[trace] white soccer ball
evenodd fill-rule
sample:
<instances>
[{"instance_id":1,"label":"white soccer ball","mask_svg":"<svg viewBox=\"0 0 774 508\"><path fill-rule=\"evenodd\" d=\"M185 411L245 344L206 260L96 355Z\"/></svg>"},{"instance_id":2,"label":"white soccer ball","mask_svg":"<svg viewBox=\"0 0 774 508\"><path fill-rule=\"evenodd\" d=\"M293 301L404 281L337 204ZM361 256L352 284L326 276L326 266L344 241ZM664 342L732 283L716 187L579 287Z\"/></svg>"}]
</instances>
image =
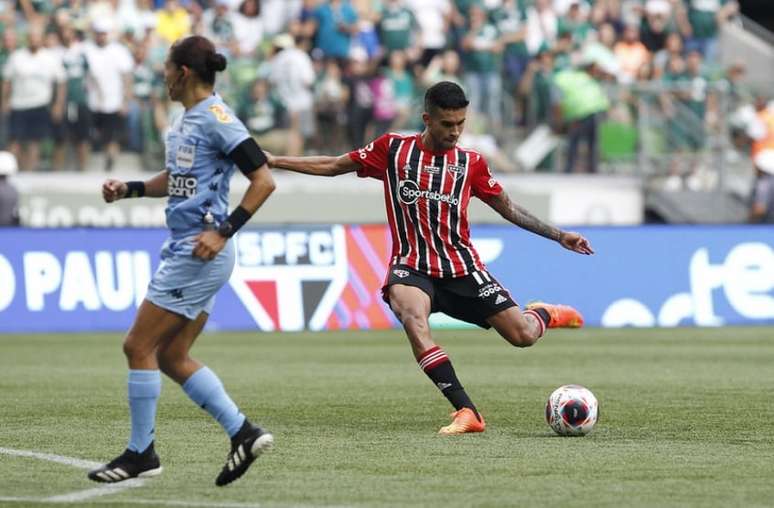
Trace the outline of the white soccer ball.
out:
<instances>
[{"instance_id":1,"label":"white soccer ball","mask_svg":"<svg viewBox=\"0 0 774 508\"><path fill-rule=\"evenodd\" d=\"M579 436L588 434L593 428L598 419L599 411L598 401L591 391L581 385L563 385L555 390L548 399L546 406L546 420L550 427L558 434L564 436Z\"/></svg>"}]
</instances>

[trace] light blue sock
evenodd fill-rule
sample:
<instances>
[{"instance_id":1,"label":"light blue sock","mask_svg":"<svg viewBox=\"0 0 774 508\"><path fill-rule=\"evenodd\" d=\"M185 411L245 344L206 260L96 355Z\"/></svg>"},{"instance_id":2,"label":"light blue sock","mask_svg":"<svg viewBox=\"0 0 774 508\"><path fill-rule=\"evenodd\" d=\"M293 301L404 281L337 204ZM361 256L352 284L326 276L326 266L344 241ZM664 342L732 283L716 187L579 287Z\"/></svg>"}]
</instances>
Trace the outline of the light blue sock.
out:
<instances>
[{"instance_id":1,"label":"light blue sock","mask_svg":"<svg viewBox=\"0 0 774 508\"><path fill-rule=\"evenodd\" d=\"M148 447L155 438L155 420L157 403L161 390L161 379L159 370L130 370L128 378L128 393L131 421L131 434L128 449L140 453Z\"/></svg>"},{"instance_id":2,"label":"light blue sock","mask_svg":"<svg viewBox=\"0 0 774 508\"><path fill-rule=\"evenodd\" d=\"M226 392L221 381L213 371L204 366L191 375L182 386L186 394L198 405L204 409L214 418L218 421L230 437L234 436L241 427L245 420L245 416L241 413L236 405Z\"/></svg>"}]
</instances>

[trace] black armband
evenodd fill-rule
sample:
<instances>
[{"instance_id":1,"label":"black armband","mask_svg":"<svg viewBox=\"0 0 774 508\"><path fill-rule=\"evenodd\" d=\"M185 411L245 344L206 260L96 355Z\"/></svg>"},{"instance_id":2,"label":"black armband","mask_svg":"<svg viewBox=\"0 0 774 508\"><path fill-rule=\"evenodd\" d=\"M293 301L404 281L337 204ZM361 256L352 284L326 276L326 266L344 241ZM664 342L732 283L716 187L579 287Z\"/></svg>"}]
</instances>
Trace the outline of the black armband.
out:
<instances>
[{"instance_id":1,"label":"black armband","mask_svg":"<svg viewBox=\"0 0 774 508\"><path fill-rule=\"evenodd\" d=\"M225 238L230 238L253 216L248 211L241 206L237 206L226 220L221 223L218 228L218 233Z\"/></svg>"},{"instance_id":2,"label":"black armband","mask_svg":"<svg viewBox=\"0 0 774 508\"><path fill-rule=\"evenodd\" d=\"M137 198L145 196L146 187L145 189L145 183L141 181L126 181L127 190L124 198Z\"/></svg>"},{"instance_id":3,"label":"black armband","mask_svg":"<svg viewBox=\"0 0 774 508\"><path fill-rule=\"evenodd\" d=\"M247 138L238 145L228 154L228 158L237 165L242 173L246 175L256 170L268 162L267 157L253 138Z\"/></svg>"}]
</instances>

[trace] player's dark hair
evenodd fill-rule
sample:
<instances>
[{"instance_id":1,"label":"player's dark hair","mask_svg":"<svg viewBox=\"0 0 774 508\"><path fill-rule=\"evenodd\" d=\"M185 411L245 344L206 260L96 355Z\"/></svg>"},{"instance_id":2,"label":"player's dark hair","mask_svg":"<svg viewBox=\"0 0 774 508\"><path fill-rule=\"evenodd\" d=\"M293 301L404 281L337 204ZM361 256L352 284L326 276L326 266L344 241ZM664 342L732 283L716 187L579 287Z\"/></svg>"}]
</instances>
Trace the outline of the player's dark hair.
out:
<instances>
[{"instance_id":1,"label":"player's dark hair","mask_svg":"<svg viewBox=\"0 0 774 508\"><path fill-rule=\"evenodd\" d=\"M170 61L179 67L186 66L194 72L202 82L213 85L215 81L215 73L224 70L227 65L226 57L216 51L212 42L206 38L198 35L194 35L179 40L173 44L170 50Z\"/></svg>"},{"instance_id":2,"label":"player's dark hair","mask_svg":"<svg viewBox=\"0 0 774 508\"><path fill-rule=\"evenodd\" d=\"M424 107L426 112L431 112L438 109L449 110L461 109L467 107L469 103L462 88L455 83L448 81L442 81L430 87L425 94L424 101Z\"/></svg>"}]
</instances>

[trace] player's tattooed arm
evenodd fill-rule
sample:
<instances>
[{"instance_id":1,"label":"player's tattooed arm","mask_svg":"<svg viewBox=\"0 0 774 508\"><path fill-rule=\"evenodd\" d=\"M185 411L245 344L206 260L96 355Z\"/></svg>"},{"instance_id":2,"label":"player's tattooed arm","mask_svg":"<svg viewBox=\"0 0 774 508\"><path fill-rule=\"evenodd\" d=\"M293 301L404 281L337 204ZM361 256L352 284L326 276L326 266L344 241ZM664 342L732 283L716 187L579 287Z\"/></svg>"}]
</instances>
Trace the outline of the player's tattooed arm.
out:
<instances>
[{"instance_id":1,"label":"player's tattooed arm","mask_svg":"<svg viewBox=\"0 0 774 508\"><path fill-rule=\"evenodd\" d=\"M352 161L348 154L344 154L340 156L319 156L295 157L277 156L267 153L268 163L269 167L281 169L307 174L321 176L334 176L355 171L360 168L359 164Z\"/></svg>"},{"instance_id":2,"label":"player's tattooed arm","mask_svg":"<svg viewBox=\"0 0 774 508\"><path fill-rule=\"evenodd\" d=\"M507 193L503 191L487 201L487 204L500 214L503 218L516 225L533 233L558 242L565 248L581 254L589 255L594 253L588 240L578 233L569 231L563 231L556 227L546 223L537 218L524 208L511 201Z\"/></svg>"},{"instance_id":3,"label":"player's tattooed arm","mask_svg":"<svg viewBox=\"0 0 774 508\"><path fill-rule=\"evenodd\" d=\"M523 207L513 202L505 191L504 191L488 200L487 204L500 214L504 218L510 222L524 229L549 239L559 241L561 236L561 230L540 220Z\"/></svg>"}]
</instances>

